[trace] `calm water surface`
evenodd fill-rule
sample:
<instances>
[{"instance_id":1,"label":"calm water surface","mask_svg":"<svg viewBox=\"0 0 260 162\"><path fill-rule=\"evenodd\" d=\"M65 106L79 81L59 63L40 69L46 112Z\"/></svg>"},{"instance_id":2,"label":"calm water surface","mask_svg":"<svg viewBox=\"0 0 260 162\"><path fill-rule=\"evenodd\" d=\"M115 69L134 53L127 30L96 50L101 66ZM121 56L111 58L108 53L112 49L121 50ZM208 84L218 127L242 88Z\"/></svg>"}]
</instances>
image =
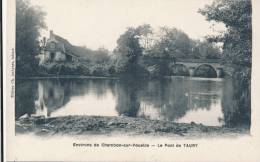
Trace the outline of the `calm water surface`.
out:
<instances>
[{"instance_id":1,"label":"calm water surface","mask_svg":"<svg viewBox=\"0 0 260 162\"><path fill-rule=\"evenodd\" d=\"M232 81L223 79L211 79L176 77L171 77L158 80L137 80L133 79L129 80L109 79L48 79L18 80L16 84L16 119L25 114L34 115L43 115L47 117L52 117L72 115L87 115L110 116L118 116L123 115L132 117L136 117L159 120L173 121L183 123L188 123L193 122L211 126L215 126L230 125L230 122L236 122L235 118L239 118L240 114L236 114L233 106L235 102L233 96Z\"/></svg>"}]
</instances>

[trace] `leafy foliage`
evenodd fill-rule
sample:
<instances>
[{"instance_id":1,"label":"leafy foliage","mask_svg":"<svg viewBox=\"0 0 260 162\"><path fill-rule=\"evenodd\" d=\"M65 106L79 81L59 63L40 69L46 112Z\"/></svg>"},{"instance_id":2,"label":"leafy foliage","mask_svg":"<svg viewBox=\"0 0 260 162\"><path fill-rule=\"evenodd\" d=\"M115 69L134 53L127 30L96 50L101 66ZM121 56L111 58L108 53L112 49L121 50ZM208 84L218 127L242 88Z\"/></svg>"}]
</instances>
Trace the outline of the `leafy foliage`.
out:
<instances>
[{"instance_id":1,"label":"leafy foliage","mask_svg":"<svg viewBox=\"0 0 260 162\"><path fill-rule=\"evenodd\" d=\"M35 74L37 73L37 69L38 65L37 61L35 58L36 54L38 54L39 47L39 43L38 38L39 38L41 29L47 28L46 27L44 20L45 13L39 8L39 7L31 5L28 0L16 0L16 45L17 71L16 75L21 75L23 76Z\"/></svg>"},{"instance_id":2,"label":"leafy foliage","mask_svg":"<svg viewBox=\"0 0 260 162\"><path fill-rule=\"evenodd\" d=\"M252 23L251 19L252 13L252 6L250 0L215 0L212 4L207 6L203 9L199 11L201 14L205 15L208 21L212 21L221 22L226 25L227 31L216 37L211 38L212 41L216 41L223 42L223 53L224 57L223 62L227 68L226 71L229 71L229 73L232 77L234 81L233 85L234 91L234 96L237 100L237 103L232 106L237 107L236 114L242 114L242 122L246 118L250 118L250 114L251 102L250 91L251 93L251 70L252 48ZM228 122L237 119L229 118L228 117L227 122Z\"/></svg>"},{"instance_id":3,"label":"leafy foliage","mask_svg":"<svg viewBox=\"0 0 260 162\"><path fill-rule=\"evenodd\" d=\"M116 61L117 68L119 72L119 73L123 73L138 74L138 70L141 69L140 62L139 62L141 58L143 52L143 48L141 46L139 42L140 38L142 35L146 35L149 31L150 26L148 25L143 25L145 26L140 26L136 28L131 27L123 34L120 37L117 41L117 47L114 52L115 52L117 58Z\"/></svg>"},{"instance_id":4,"label":"leafy foliage","mask_svg":"<svg viewBox=\"0 0 260 162\"><path fill-rule=\"evenodd\" d=\"M113 68L115 67L105 64L92 64L80 62L65 62L61 63L48 63L41 65L39 72L40 75L52 75L56 76L61 75L74 75L95 76L113 76L115 75L115 71Z\"/></svg>"},{"instance_id":5,"label":"leafy foliage","mask_svg":"<svg viewBox=\"0 0 260 162\"><path fill-rule=\"evenodd\" d=\"M219 49L208 42L204 41L203 42L190 39L187 34L173 27L161 27L158 33L148 24L141 25L137 27L130 27L121 35L117 41L117 46L113 53L104 48L100 48L97 50L93 50L86 47L82 47L70 45L71 50L80 55L81 58L80 63L51 63L48 65L38 66L38 61L35 56L40 53L40 44L38 40L41 30L46 28L44 21L45 14L39 7L31 5L28 0L17 0L16 11L17 22L16 31L16 41L17 63L17 75L21 76L42 75L46 75L50 74L57 75L93 75L102 76L124 74L148 76L147 75L155 76L170 75L172 74L172 66L175 62L176 59L189 58L220 58L220 53ZM66 39L65 42L69 43Z\"/></svg>"},{"instance_id":6,"label":"leafy foliage","mask_svg":"<svg viewBox=\"0 0 260 162\"><path fill-rule=\"evenodd\" d=\"M220 52L219 48L210 43L206 41L199 41L190 39L187 34L173 27L172 28L166 27L161 27L159 33L157 33L158 37L154 42L153 40L153 45L148 48L144 50L145 55L145 59L144 61L147 65L148 70L153 76L153 73L157 75L171 75L176 73L172 71L172 67L176 60L181 59L213 59L220 58ZM183 69L178 69L181 70Z\"/></svg>"},{"instance_id":7,"label":"leafy foliage","mask_svg":"<svg viewBox=\"0 0 260 162\"><path fill-rule=\"evenodd\" d=\"M193 47L192 52L192 56L190 56L190 58L201 59L220 59L222 57L220 49L213 44L214 43L210 43L207 41L202 41L194 40L193 42L192 49Z\"/></svg>"},{"instance_id":8,"label":"leafy foliage","mask_svg":"<svg viewBox=\"0 0 260 162\"><path fill-rule=\"evenodd\" d=\"M251 67L252 39L252 28L251 15L252 11L251 6L251 0L215 0L212 4L199 11L201 14L205 15L208 21L213 21L220 22L224 23L227 29L227 32L223 33L217 37L216 37L211 40L216 41L220 41L224 43L224 53L225 61L236 64L240 64L245 65Z\"/></svg>"}]
</instances>

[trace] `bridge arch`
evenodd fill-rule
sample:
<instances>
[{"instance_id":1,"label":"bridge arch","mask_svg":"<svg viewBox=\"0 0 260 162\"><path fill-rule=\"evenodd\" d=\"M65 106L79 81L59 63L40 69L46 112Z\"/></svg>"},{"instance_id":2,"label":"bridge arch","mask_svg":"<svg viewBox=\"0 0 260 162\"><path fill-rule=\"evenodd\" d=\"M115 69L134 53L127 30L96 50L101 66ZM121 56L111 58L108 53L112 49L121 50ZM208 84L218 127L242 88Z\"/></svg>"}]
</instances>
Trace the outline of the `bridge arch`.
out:
<instances>
[{"instance_id":1,"label":"bridge arch","mask_svg":"<svg viewBox=\"0 0 260 162\"><path fill-rule=\"evenodd\" d=\"M216 78L218 77L217 72L217 70L212 66L208 64L203 64L199 65L196 69L195 67L194 73L194 76L197 77L203 77L212 78Z\"/></svg>"},{"instance_id":2,"label":"bridge arch","mask_svg":"<svg viewBox=\"0 0 260 162\"><path fill-rule=\"evenodd\" d=\"M172 75L177 76L189 76L190 74L189 75L189 71L188 67L183 64L174 64L172 67L172 72L171 70Z\"/></svg>"}]
</instances>

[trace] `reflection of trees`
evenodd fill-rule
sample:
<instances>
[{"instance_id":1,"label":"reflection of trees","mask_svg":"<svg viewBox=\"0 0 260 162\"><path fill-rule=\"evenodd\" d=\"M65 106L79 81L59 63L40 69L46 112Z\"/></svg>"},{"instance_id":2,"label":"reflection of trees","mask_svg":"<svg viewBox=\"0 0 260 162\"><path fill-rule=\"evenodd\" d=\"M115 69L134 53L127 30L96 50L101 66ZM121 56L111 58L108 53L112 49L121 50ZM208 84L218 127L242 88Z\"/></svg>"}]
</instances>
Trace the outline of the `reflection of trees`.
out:
<instances>
[{"instance_id":1,"label":"reflection of trees","mask_svg":"<svg viewBox=\"0 0 260 162\"><path fill-rule=\"evenodd\" d=\"M211 107L212 103L215 103L216 105L216 99L219 98L217 95L207 94L196 94L191 96L191 100L192 104L189 106L191 106L190 109L195 109L193 110L202 109L210 110L210 105Z\"/></svg>"},{"instance_id":2,"label":"reflection of trees","mask_svg":"<svg viewBox=\"0 0 260 162\"><path fill-rule=\"evenodd\" d=\"M182 80L178 80L172 81L174 80L158 80L150 81L147 85L146 91L142 91L142 100L148 104L152 104L155 108L160 108L159 112L160 112L162 116L168 120L174 120L179 118L185 115L185 114L188 109L188 88L185 84L181 78L178 78Z\"/></svg>"},{"instance_id":3,"label":"reflection of trees","mask_svg":"<svg viewBox=\"0 0 260 162\"><path fill-rule=\"evenodd\" d=\"M204 92L204 94L213 92L215 94L219 94L221 90L220 87L222 86L221 82L217 82L208 80L194 80L190 81L190 88L193 94L194 93L199 94L203 94Z\"/></svg>"},{"instance_id":4,"label":"reflection of trees","mask_svg":"<svg viewBox=\"0 0 260 162\"><path fill-rule=\"evenodd\" d=\"M94 79L92 80L88 80L86 81L88 85L88 86L90 89L91 93L96 95L98 98L102 98L105 95L108 88L111 90L112 89L112 85L114 84L113 80L98 79Z\"/></svg>"},{"instance_id":5,"label":"reflection of trees","mask_svg":"<svg viewBox=\"0 0 260 162\"><path fill-rule=\"evenodd\" d=\"M34 100L35 100L37 96L37 92L36 90L37 86L36 82L28 80L18 80L16 81L16 85L15 108L15 117L16 119L25 114L27 114L26 113L30 115L34 113L35 112L34 105Z\"/></svg>"},{"instance_id":6,"label":"reflection of trees","mask_svg":"<svg viewBox=\"0 0 260 162\"><path fill-rule=\"evenodd\" d=\"M251 120L251 111L250 106L241 104L242 103L247 103L240 100L238 99L244 98L240 96L250 96L250 93L245 91L244 90L242 85L238 85L240 81L234 81L228 80L224 85L224 89L225 89L222 100L222 110L224 114L224 121L226 126L233 127L245 127L250 128ZM245 92L243 94L242 91L244 91Z\"/></svg>"},{"instance_id":7,"label":"reflection of trees","mask_svg":"<svg viewBox=\"0 0 260 162\"><path fill-rule=\"evenodd\" d=\"M52 112L60 108L64 105L69 102L70 98L70 92L68 88L66 87L69 86L65 83L58 80L43 80L38 82L39 85L38 89L39 93L43 93L42 98L39 98L41 104L42 102L45 107L46 105L47 111L47 116L50 116L51 112Z\"/></svg>"},{"instance_id":8,"label":"reflection of trees","mask_svg":"<svg viewBox=\"0 0 260 162\"><path fill-rule=\"evenodd\" d=\"M117 92L117 102L116 109L120 115L125 115L127 116L136 117L140 107L140 101L139 96L138 94L142 86L141 86L143 81L141 80L136 79L133 77L130 77L123 79L118 83Z\"/></svg>"},{"instance_id":9,"label":"reflection of trees","mask_svg":"<svg viewBox=\"0 0 260 162\"><path fill-rule=\"evenodd\" d=\"M149 81L145 88L140 92L141 100L145 102L150 105L153 105L153 107L159 109L160 114L167 120L175 120L180 118L184 116L188 110L204 109L209 110L211 105L218 97L218 93L217 88L219 86L217 82L198 81L188 80L181 78L174 78L170 79L166 79Z\"/></svg>"},{"instance_id":10,"label":"reflection of trees","mask_svg":"<svg viewBox=\"0 0 260 162\"><path fill-rule=\"evenodd\" d=\"M115 84L115 80L109 80L87 79L89 80L81 79L53 79L49 80L27 80L21 83L17 82L16 101L16 118L26 113L31 114L35 113L35 110L38 109L42 110L46 109L48 117L53 112L67 104L73 96L82 96L89 93L96 95L99 98L106 94L107 90L113 88Z\"/></svg>"},{"instance_id":11,"label":"reflection of trees","mask_svg":"<svg viewBox=\"0 0 260 162\"><path fill-rule=\"evenodd\" d=\"M101 99L106 94L108 90L112 92L113 95L117 97L117 102L116 109L120 115L121 114L134 117L142 115L146 116L146 109L144 106L140 111L141 102L148 106L149 108L156 109L155 113L159 112L159 116L168 120L175 120L181 118L190 110L204 109L209 110L213 102L217 100L220 86L218 82L196 81L179 78L148 80L141 80L133 77L129 77L126 79L115 80L103 79L57 79L34 81L25 81L22 83L17 82L16 102L16 118L26 113L31 114L35 113L38 110L47 110L47 116L48 115L67 104L73 96L82 96L88 94L93 95ZM145 114L140 114L144 107L144 113ZM227 108L223 111L229 111ZM229 101L228 96L225 98ZM227 103L226 104L231 105L231 103Z\"/></svg>"},{"instance_id":12,"label":"reflection of trees","mask_svg":"<svg viewBox=\"0 0 260 162\"><path fill-rule=\"evenodd\" d=\"M191 101L191 109L203 109L210 110L210 106L215 103L216 105L216 102L219 98L221 91L221 86L222 88L221 82L217 82L205 80L192 80L194 81L190 82L190 94L192 102Z\"/></svg>"},{"instance_id":13,"label":"reflection of trees","mask_svg":"<svg viewBox=\"0 0 260 162\"><path fill-rule=\"evenodd\" d=\"M112 91L112 93L114 92L114 88L115 86L116 80L104 79L68 79L64 81L68 83L66 84L69 84L69 87L68 87L72 96L81 96L88 93L93 94L99 98L102 98L106 93L108 89Z\"/></svg>"}]
</instances>

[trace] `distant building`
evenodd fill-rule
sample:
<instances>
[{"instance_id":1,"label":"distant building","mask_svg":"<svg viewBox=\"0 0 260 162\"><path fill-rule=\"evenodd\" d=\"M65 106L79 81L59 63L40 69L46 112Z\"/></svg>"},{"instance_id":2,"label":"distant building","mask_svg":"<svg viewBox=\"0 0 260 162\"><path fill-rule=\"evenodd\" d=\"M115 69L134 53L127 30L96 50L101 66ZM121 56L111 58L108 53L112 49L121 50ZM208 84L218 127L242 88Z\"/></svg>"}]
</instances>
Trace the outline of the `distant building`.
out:
<instances>
[{"instance_id":1,"label":"distant building","mask_svg":"<svg viewBox=\"0 0 260 162\"><path fill-rule=\"evenodd\" d=\"M41 47L41 53L37 56L39 59L39 64L57 62L78 62L82 54L79 53L77 48L82 48L80 47L74 46L70 44L67 40L53 33L52 29L50 32L50 35L48 39L44 38L43 39Z\"/></svg>"}]
</instances>

